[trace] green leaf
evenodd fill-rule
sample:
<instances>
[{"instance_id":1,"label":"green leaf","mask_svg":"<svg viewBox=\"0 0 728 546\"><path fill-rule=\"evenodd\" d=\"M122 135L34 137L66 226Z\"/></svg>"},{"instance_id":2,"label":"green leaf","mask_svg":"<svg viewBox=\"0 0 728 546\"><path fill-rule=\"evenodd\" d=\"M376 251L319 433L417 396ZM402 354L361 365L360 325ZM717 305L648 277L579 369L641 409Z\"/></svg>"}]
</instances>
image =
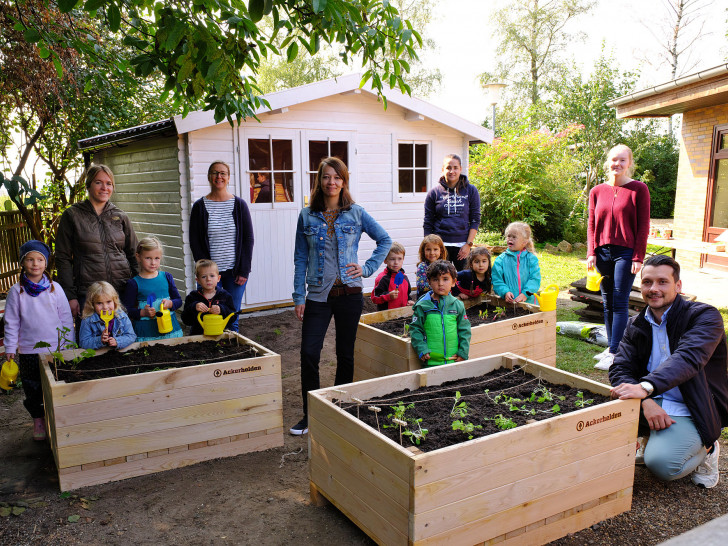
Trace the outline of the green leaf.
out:
<instances>
[{"instance_id":1,"label":"green leaf","mask_svg":"<svg viewBox=\"0 0 728 546\"><path fill-rule=\"evenodd\" d=\"M292 42L288 48L287 53L287 60L289 63L296 59L296 58L298 54L298 46L297 42Z\"/></svg>"},{"instance_id":2,"label":"green leaf","mask_svg":"<svg viewBox=\"0 0 728 546\"><path fill-rule=\"evenodd\" d=\"M63 74L64 72L63 67L57 55L55 53L52 60L56 70L58 78L61 79L63 78Z\"/></svg>"},{"instance_id":3,"label":"green leaf","mask_svg":"<svg viewBox=\"0 0 728 546\"><path fill-rule=\"evenodd\" d=\"M80 515L72 515L67 517L67 519L69 523L75 523L79 521L80 519Z\"/></svg>"},{"instance_id":4,"label":"green leaf","mask_svg":"<svg viewBox=\"0 0 728 546\"><path fill-rule=\"evenodd\" d=\"M322 12L325 8L327 4L327 0L313 0L313 7L314 13L318 13Z\"/></svg>"},{"instance_id":5,"label":"green leaf","mask_svg":"<svg viewBox=\"0 0 728 546\"><path fill-rule=\"evenodd\" d=\"M107 1L108 0L86 0L86 3L84 5L84 10L87 11L94 11L103 6Z\"/></svg>"},{"instance_id":6,"label":"green leaf","mask_svg":"<svg viewBox=\"0 0 728 546\"><path fill-rule=\"evenodd\" d=\"M253 22L257 22L261 20L264 14L265 10L265 0L249 0L248 7L248 11Z\"/></svg>"},{"instance_id":7,"label":"green leaf","mask_svg":"<svg viewBox=\"0 0 728 546\"><path fill-rule=\"evenodd\" d=\"M107 9L107 15L109 24L109 28L112 32L116 32L119 30L121 21L121 15L119 9L117 5L111 2Z\"/></svg>"},{"instance_id":8,"label":"green leaf","mask_svg":"<svg viewBox=\"0 0 728 546\"><path fill-rule=\"evenodd\" d=\"M0 517L8 517L10 516L12 511L11 507L7 506L8 507L4 506L0 508Z\"/></svg>"},{"instance_id":9,"label":"green leaf","mask_svg":"<svg viewBox=\"0 0 728 546\"><path fill-rule=\"evenodd\" d=\"M42 36L35 28L27 28L24 32L24 38L26 42L32 43L36 43L41 40Z\"/></svg>"},{"instance_id":10,"label":"green leaf","mask_svg":"<svg viewBox=\"0 0 728 546\"><path fill-rule=\"evenodd\" d=\"M67 13L71 11L75 7L79 0L57 0L57 5L61 13Z\"/></svg>"},{"instance_id":11,"label":"green leaf","mask_svg":"<svg viewBox=\"0 0 728 546\"><path fill-rule=\"evenodd\" d=\"M49 57L51 53L49 49L44 45L40 47L39 56L43 59L45 59Z\"/></svg>"},{"instance_id":12,"label":"green leaf","mask_svg":"<svg viewBox=\"0 0 728 546\"><path fill-rule=\"evenodd\" d=\"M175 49L178 45L184 36L187 28L184 24L180 22L176 22L174 26L167 37L165 45L166 48L171 51Z\"/></svg>"},{"instance_id":13,"label":"green leaf","mask_svg":"<svg viewBox=\"0 0 728 546\"><path fill-rule=\"evenodd\" d=\"M17 516L21 515L22 513L26 511L26 509L25 507L15 506L12 509L12 515Z\"/></svg>"}]
</instances>

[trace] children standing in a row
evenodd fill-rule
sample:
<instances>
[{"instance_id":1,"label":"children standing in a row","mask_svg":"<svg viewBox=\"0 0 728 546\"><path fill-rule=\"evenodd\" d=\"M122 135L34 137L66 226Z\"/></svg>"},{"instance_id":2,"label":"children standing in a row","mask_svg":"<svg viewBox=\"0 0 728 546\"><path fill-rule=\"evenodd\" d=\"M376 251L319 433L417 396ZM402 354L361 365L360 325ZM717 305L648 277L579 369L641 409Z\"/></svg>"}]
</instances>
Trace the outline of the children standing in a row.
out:
<instances>
[{"instance_id":1,"label":"children standing in a row","mask_svg":"<svg viewBox=\"0 0 728 546\"><path fill-rule=\"evenodd\" d=\"M52 280L46 271L50 254L50 248L40 241L31 240L21 246L19 252L21 269L20 280L8 291L5 310L5 333L4 342L7 360L14 360L16 356L25 397L24 404L34 421L33 438L40 441L45 440L46 432L38 353L65 348L67 343L74 343L74 326L70 306L60 285ZM40 342L47 344L48 348L35 347Z\"/></svg>"},{"instance_id":2,"label":"children standing in a row","mask_svg":"<svg viewBox=\"0 0 728 546\"><path fill-rule=\"evenodd\" d=\"M496 258L493 267L492 279L494 292L508 302L521 302L534 303L534 293L540 289L541 277L538 259L534 253L534 245L530 227L524 222L512 222L505 230L507 250Z\"/></svg>"},{"instance_id":3,"label":"children standing in a row","mask_svg":"<svg viewBox=\"0 0 728 546\"><path fill-rule=\"evenodd\" d=\"M383 310L404 307L413 303L409 296L411 289L410 283L402 267L405 256L405 249L403 245L395 241L392 245L385 260L386 268L377 277L375 281L375 286L371 296L372 301L377 305L378 310Z\"/></svg>"},{"instance_id":4,"label":"children standing in a row","mask_svg":"<svg viewBox=\"0 0 728 546\"><path fill-rule=\"evenodd\" d=\"M171 313L172 331L165 334L160 333L157 326L156 313L164 308L174 311L182 306L182 299L177 289L172 275L159 269L163 253L161 242L155 237L146 237L139 242L136 251L136 257L139 264L140 273L128 281L123 296L123 303L127 310L137 336L137 341L143 341L183 337L183 332L174 312Z\"/></svg>"}]
</instances>

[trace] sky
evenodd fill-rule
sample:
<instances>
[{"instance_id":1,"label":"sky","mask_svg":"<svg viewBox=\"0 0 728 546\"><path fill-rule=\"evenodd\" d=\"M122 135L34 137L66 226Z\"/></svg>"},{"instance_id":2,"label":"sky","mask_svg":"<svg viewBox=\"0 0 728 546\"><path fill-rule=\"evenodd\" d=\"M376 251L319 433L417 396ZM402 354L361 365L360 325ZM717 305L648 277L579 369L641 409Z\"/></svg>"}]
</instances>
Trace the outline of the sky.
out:
<instances>
[{"instance_id":1,"label":"sky","mask_svg":"<svg viewBox=\"0 0 728 546\"><path fill-rule=\"evenodd\" d=\"M489 20L493 10L510 2L506 0L439 0L434 8L432 20L425 33L437 42L437 50L421 57L426 66L438 66L444 76L440 90L425 100L478 124L491 115L492 109L478 80L478 74L495 68L496 42L492 35L494 27ZM580 17L574 24L588 35L586 42L575 44L570 52L586 77L600 53L602 41L606 44L607 51L613 50L622 70L640 69L640 58L656 59L659 43L644 24L653 24L665 13L663 0L599 0L597 7L590 14ZM728 62L728 39L726 35L728 12L725 0L705 0L706 23L703 31L704 37L696 50L697 65L683 75L693 73ZM671 80L668 66L657 69L647 66L641 70L642 76L638 90Z\"/></svg>"}]
</instances>

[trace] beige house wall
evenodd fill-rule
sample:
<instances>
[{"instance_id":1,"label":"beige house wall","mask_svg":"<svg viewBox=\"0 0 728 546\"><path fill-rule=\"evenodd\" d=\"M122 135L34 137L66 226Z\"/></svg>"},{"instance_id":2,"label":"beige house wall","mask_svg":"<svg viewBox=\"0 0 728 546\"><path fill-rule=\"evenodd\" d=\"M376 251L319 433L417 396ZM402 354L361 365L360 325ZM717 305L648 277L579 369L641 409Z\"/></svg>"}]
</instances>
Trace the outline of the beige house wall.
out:
<instances>
[{"instance_id":1,"label":"beige house wall","mask_svg":"<svg viewBox=\"0 0 728 546\"><path fill-rule=\"evenodd\" d=\"M677 187L675 205L674 235L677 239L702 241L706 208L713 129L717 125L728 124L728 103L687 112L683 114ZM685 270L697 270L700 266L700 253L678 250L675 256Z\"/></svg>"}]
</instances>

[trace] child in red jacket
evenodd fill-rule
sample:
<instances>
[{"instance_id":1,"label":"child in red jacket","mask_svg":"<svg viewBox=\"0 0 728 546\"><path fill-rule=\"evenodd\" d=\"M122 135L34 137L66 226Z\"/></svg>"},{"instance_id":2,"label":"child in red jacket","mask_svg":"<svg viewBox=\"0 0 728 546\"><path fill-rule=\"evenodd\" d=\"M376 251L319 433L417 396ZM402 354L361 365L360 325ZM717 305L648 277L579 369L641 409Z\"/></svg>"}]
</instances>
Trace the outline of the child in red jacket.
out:
<instances>
[{"instance_id":1,"label":"child in red jacket","mask_svg":"<svg viewBox=\"0 0 728 546\"><path fill-rule=\"evenodd\" d=\"M386 269L377 276L375 283L375 287L371 295L371 300L377 305L378 311L403 307L414 304L409 298L411 287L409 281L402 268L405 255L405 249L403 245L394 241L385 260Z\"/></svg>"}]
</instances>

